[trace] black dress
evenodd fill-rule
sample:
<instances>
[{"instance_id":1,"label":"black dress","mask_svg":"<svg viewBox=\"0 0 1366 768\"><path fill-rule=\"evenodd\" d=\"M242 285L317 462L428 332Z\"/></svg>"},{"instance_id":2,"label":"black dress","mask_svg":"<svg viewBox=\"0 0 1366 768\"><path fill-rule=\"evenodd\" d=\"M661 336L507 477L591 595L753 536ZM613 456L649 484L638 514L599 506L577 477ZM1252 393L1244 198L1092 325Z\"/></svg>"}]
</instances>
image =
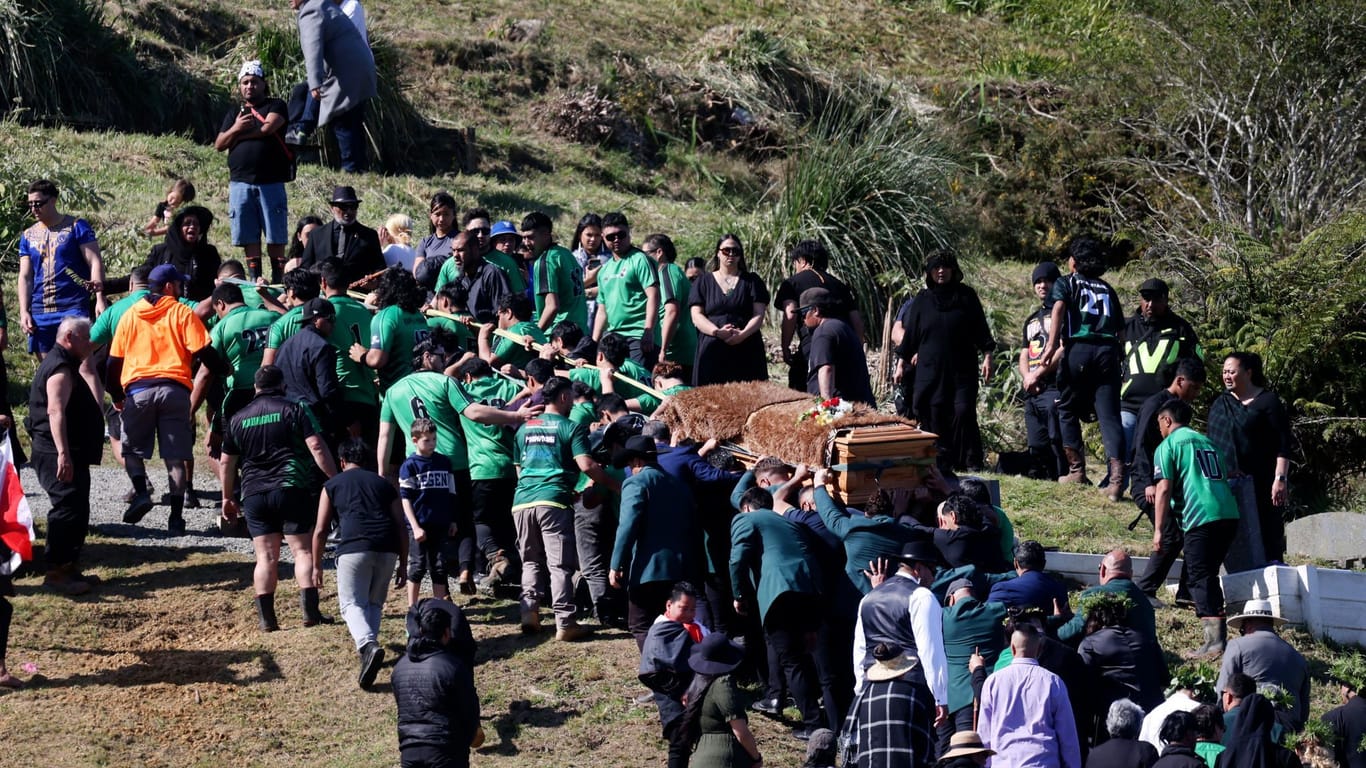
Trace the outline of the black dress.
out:
<instances>
[{"instance_id":1,"label":"black dress","mask_svg":"<svg viewBox=\"0 0 1366 768\"><path fill-rule=\"evenodd\" d=\"M1256 496L1258 515L1267 561L1283 561L1286 548L1282 508L1272 504L1271 492L1274 481L1276 462L1279 457L1289 458L1295 446L1289 417L1283 401L1272 391L1263 389L1246 406L1231 392L1225 391L1215 398L1209 414L1209 434L1225 461L1228 473L1239 472L1252 478Z\"/></svg>"},{"instance_id":2,"label":"black dress","mask_svg":"<svg viewBox=\"0 0 1366 768\"><path fill-rule=\"evenodd\" d=\"M980 301L973 289L959 282L922 290L910 306L900 352L909 369L911 357L919 355L914 370L913 411L920 421L921 428L939 435L939 463L943 469L981 467L983 460L983 450L976 414L980 372L979 355L996 347Z\"/></svg>"},{"instance_id":3,"label":"black dress","mask_svg":"<svg viewBox=\"0 0 1366 768\"><path fill-rule=\"evenodd\" d=\"M700 333L695 358L693 384L697 386L720 383L768 380L768 361L762 335L757 332L739 344L733 346L715 337ZM729 324L742 329L754 315L753 305L757 303L767 305L770 301L770 295L764 282L757 274L746 272L739 277L734 288L728 292L722 289L712 274L702 274L693 284L688 302L690 310L692 306L700 306L704 315L719 328Z\"/></svg>"}]
</instances>

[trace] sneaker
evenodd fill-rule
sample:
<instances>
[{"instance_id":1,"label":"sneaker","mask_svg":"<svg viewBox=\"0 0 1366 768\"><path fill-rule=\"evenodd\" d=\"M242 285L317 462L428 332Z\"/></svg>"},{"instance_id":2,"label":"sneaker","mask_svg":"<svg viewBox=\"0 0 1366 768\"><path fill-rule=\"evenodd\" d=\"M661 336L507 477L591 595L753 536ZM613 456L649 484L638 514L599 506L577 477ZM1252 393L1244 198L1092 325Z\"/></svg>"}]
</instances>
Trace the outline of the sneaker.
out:
<instances>
[{"instance_id":1,"label":"sneaker","mask_svg":"<svg viewBox=\"0 0 1366 768\"><path fill-rule=\"evenodd\" d=\"M525 634L533 634L541 631L542 627L538 610L521 610L521 631Z\"/></svg>"},{"instance_id":2,"label":"sneaker","mask_svg":"<svg viewBox=\"0 0 1366 768\"><path fill-rule=\"evenodd\" d=\"M135 525L139 523L148 512L150 512L154 505L149 492L135 493L129 503L129 507L125 512L122 519L125 524Z\"/></svg>"},{"instance_id":3,"label":"sneaker","mask_svg":"<svg viewBox=\"0 0 1366 768\"><path fill-rule=\"evenodd\" d=\"M574 642L586 639L591 638L593 634L592 630L576 624L572 624L558 628L555 636L557 641L568 642Z\"/></svg>"},{"instance_id":4,"label":"sneaker","mask_svg":"<svg viewBox=\"0 0 1366 768\"><path fill-rule=\"evenodd\" d=\"M173 536L184 536L187 531L187 526L183 516L173 516L168 519L167 528L169 534Z\"/></svg>"},{"instance_id":5,"label":"sneaker","mask_svg":"<svg viewBox=\"0 0 1366 768\"><path fill-rule=\"evenodd\" d=\"M305 148L314 146L312 142L311 132L300 126L296 125L286 130L284 137L285 144L295 147Z\"/></svg>"},{"instance_id":6,"label":"sneaker","mask_svg":"<svg viewBox=\"0 0 1366 768\"><path fill-rule=\"evenodd\" d=\"M385 657L382 647L377 643L372 641L364 646L360 651L360 670L358 678L359 686L363 689L368 689L372 685Z\"/></svg>"}]
</instances>

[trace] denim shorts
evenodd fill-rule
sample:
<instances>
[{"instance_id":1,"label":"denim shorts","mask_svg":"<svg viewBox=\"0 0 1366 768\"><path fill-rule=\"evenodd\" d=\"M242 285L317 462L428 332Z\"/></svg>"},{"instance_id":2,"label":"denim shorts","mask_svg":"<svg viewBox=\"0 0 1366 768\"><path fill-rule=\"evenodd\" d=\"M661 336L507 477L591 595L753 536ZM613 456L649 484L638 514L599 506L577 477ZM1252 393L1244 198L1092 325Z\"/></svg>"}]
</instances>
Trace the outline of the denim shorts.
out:
<instances>
[{"instance_id":1,"label":"denim shorts","mask_svg":"<svg viewBox=\"0 0 1366 768\"><path fill-rule=\"evenodd\" d=\"M262 230L267 244L276 245L288 243L289 235L287 197L284 183L277 183L261 185L232 181L229 188L229 214L232 244L236 246L260 244Z\"/></svg>"}]
</instances>

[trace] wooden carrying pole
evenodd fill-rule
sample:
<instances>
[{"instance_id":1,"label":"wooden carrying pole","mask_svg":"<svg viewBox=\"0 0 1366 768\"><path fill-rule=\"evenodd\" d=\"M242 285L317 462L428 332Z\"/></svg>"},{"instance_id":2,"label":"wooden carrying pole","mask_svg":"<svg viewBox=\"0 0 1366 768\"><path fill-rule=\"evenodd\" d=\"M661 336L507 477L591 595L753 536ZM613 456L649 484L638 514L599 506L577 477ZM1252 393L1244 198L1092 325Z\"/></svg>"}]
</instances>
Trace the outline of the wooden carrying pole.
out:
<instances>
[{"instance_id":1,"label":"wooden carrying pole","mask_svg":"<svg viewBox=\"0 0 1366 768\"><path fill-rule=\"evenodd\" d=\"M426 316L443 318L462 323L470 328L477 329L481 328L483 324L473 318L463 317L433 309L422 310ZM614 371L612 375L615 379L635 387L660 399L664 399L667 395L661 391L623 374L619 371ZM496 327L492 329L493 334L509 340L520 345L525 345L528 338ZM358 300L364 300L366 294L355 291L348 291L348 295ZM545 345L532 341L529 346L538 352L542 351ZM578 367L600 370L597 366L583 361Z\"/></svg>"}]
</instances>

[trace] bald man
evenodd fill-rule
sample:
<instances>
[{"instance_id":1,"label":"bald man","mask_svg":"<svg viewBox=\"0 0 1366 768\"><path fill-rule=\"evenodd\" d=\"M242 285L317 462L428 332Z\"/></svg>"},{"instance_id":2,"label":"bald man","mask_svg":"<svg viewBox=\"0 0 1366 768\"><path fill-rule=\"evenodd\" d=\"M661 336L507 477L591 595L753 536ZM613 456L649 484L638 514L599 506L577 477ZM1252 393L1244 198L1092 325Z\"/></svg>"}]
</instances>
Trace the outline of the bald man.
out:
<instances>
[{"instance_id":1,"label":"bald man","mask_svg":"<svg viewBox=\"0 0 1366 768\"><path fill-rule=\"evenodd\" d=\"M1138 633L1155 648L1159 648L1155 627L1154 611L1150 602L1133 580L1133 566L1130 556L1124 550L1116 549L1106 554L1099 567L1099 584L1082 591L1078 598L1083 601L1089 596L1102 592L1110 592L1127 595L1133 603L1128 616L1128 626ZM1085 614L1078 613L1059 627L1057 634L1059 640L1075 645L1084 637Z\"/></svg>"}]
</instances>

